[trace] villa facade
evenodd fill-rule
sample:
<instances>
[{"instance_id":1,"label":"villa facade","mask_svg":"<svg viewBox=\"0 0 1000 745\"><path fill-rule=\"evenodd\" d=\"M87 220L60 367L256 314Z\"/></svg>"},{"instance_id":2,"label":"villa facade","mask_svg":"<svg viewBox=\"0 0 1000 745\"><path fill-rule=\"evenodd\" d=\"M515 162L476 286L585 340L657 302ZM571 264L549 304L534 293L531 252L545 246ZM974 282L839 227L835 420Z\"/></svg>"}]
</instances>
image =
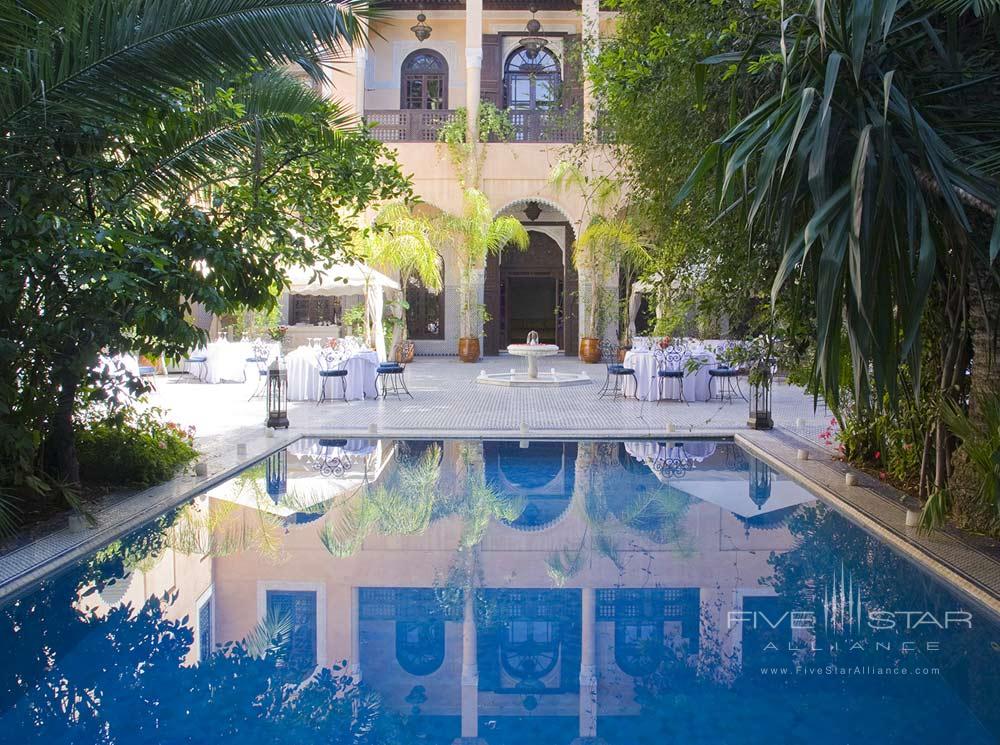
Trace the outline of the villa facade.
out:
<instances>
[{"instance_id":1,"label":"villa facade","mask_svg":"<svg viewBox=\"0 0 1000 745\"><path fill-rule=\"evenodd\" d=\"M336 66L322 92L370 124L374 136L394 148L403 172L411 177L424 211L462 214L463 181L438 133L460 108L477 113L467 118L469 141L476 141L479 103L488 102L504 112L514 129L508 140L484 143L477 187L487 196L496 215L514 215L528 230L531 245L525 253L511 251L489 259L474 281L487 314L482 349L486 355L496 354L509 343L523 342L528 330L538 330L543 342L557 343L568 355L577 355L580 311L580 278L571 260L574 239L589 218L584 195L554 189L550 182L552 167L570 157L594 176L614 170L610 149L601 144L595 100L583 73L585 54L592 54L612 31L614 14L599 9L598 0L545 0L533 4L514 0L440 0L433 2L393 0L380 5L381 17L369 26L370 45L354 50L352 61ZM414 279L408 289L408 334L419 354L456 355L459 335L459 271L454 256L442 246L444 291L431 295ZM341 308L313 307L324 301L291 298L285 303L286 320L299 326L338 318ZM329 335L322 329L293 331L298 336Z\"/></svg>"}]
</instances>

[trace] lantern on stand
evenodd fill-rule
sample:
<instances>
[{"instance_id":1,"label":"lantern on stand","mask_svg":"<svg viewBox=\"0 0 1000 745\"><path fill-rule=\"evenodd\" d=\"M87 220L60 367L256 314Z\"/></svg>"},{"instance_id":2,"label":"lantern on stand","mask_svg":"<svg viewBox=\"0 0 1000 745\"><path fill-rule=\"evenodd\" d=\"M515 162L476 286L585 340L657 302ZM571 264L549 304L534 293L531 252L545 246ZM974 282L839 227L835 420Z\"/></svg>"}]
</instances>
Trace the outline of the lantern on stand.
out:
<instances>
[{"instance_id":1,"label":"lantern on stand","mask_svg":"<svg viewBox=\"0 0 1000 745\"><path fill-rule=\"evenodd\" d=\"M266 492L276 504L281 502L287 491L287 452L284 448L268 456L265 465Z\"/></svg>"},{"instance_id":2,"label":"lantern on stand","mask_svg":"<svg viewBox=\"0 0 1000 745\"><path fill-rule=\"evenodd\" d=\"M748 487L750 500L756 505L759 512L771 496L771 470L764 462L755 457L751 459L749 467L749 485Z\"/></svg>"},{"instance_id":3,"label":"lantern on stand","mask_svg":"<svg viewBox=\"0 0 1000 745\"><path fill-rule=\"evenodd\" d=\"M773 421L771 411L771 395L772 369L770 360L762 359L755 362L749 371L748 380L750 388L748 426L753 429L764 430L773 428Z\"/></svg>"},{"instance_id":4,"label":"lantern on stand","mask_svg":"<svg viewBox=\"0 0 1000 745\"><path fill-rule=\"evenodd\" d=\"M266 396L267 412L266 426L274 429L290 427L287 415L287 372L280 354L268 367Z\"/></svg>"}]
</instances>

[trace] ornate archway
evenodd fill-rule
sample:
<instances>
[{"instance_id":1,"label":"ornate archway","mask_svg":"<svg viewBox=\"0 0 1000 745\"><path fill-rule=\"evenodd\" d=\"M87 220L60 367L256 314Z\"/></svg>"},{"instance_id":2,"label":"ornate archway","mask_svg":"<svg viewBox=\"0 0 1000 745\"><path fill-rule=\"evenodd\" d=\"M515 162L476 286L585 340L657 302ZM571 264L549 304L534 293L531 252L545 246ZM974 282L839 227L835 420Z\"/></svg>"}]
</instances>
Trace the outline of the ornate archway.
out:
<instances>
[{"instance_id":1,"label":"ornate archway","mask_svg":"<svg viewBox=\"0 0 1000 745\"><path fill-rule=\"evenodd\" d=\"M504 250L500 256L490 256L487 261L484 283L484 300L489 318L484 327L485 335L484 354L496 355L510 343L523 342L529 330L538 331L542 342L558 344L567 356L576 356L578 346L578 276L571 259L574 236L570 223L558 208L542 200L521 200L505 207L502 211L519 217L524 205L532 203L543 208L541 216L521 220L529 234L530 241L528 251Z\"/></svg>"}]
</instances>

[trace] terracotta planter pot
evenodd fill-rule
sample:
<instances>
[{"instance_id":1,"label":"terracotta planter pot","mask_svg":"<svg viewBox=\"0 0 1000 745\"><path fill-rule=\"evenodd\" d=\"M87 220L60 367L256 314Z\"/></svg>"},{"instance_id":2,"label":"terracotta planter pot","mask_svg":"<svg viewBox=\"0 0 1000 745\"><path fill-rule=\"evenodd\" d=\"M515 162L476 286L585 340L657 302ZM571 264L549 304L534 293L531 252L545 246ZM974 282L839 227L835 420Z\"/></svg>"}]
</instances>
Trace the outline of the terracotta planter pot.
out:
<instances>
[{"instance_id":1,"label":"terracotta planter pot","mask_svg":"<svg viewBox=\"0 0 1000 745\"><path fill-rule=\"evenodd\" d=\"M478 338L460 338L458 348L459 357L461 361L470 363L480 360L480 343Z\"/></svg>"},{"instance_id":2,"label":"terracotta planter pot","mask_svg":"<svg viewBox=\"0 0 1000 745\"><path fill-rule=\"evenodd\" d=\"M579 343L579 358L586 363L596 363L601 360L600 339L589 337L581 337Z\"/></svg>"},{"instance_id":3,"label":"terracotta planter pot","mask_svg":"<svg viewBox=\"0 0 1000 745\"><path fill-rule=\"evenodd\" d=\"M397 362L405 364L412 362L415 352L415 345L410 341L402 341L397 347L395 357Z\"/></svg>"}]
</instances>

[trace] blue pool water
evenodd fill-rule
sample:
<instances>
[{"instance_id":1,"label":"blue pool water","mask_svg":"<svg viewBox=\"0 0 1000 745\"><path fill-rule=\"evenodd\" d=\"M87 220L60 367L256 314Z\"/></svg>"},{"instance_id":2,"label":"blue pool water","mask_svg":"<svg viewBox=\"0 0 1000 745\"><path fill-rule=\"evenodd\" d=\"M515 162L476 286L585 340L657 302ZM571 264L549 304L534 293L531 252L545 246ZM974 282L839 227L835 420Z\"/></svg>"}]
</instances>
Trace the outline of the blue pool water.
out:
<instances>
[{"instance_id":1,"label":"blue pool water","mask_svg":"<svg viewBox=\"0 0 1000 745\"><path fill-rule=\"evenodd\" d=\"M0 609L0 741L14 743L451 743L458 737L491 745L719 743L988 743L1000 740L1000 632L995 618L961 598L762 463L726 442L537 442L302 440L126 537Z\"/></svg>"}]
</instances>

